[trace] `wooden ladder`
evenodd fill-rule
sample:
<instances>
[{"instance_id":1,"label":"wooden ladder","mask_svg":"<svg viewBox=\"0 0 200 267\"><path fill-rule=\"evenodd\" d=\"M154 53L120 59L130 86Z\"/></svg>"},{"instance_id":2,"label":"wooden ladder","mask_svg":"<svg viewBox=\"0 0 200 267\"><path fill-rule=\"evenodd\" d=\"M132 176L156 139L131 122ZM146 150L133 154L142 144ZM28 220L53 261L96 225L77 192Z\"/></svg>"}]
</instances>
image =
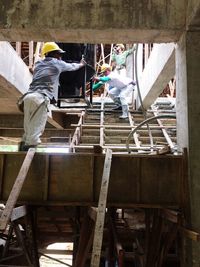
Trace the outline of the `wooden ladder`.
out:
<instances>
[{"instance_id":1,"label":"wooden ladder","mask_svg":"<svg viewBox=\"0 0 200 267\"><path fill-rule=\"evenodd\" d=\"M101 253L102 241L103 237L104 223L106 208L107 196L111 166L112 152L109 148L107 150L104 163L104 167L100 192L99 199L98 208L89 208L84 217L81 227L80 237L77 252L75 258L75 262L73 266L76 267L84 267L86 263L89 253L92 247L91 266L95 267L99 266Z\"/></svg>"},{"instance_id":2,"label":"wooden ladder","mask_svg":"<svg viewBox=\"0 0 200 267\"><path fill-rule=\"evenodd\" d=\"M95 227L93 244L91 262L91 267L99 267L100 261L102 244L103 236L104 224L106 208L107 198L108 188L110 175L112 156L112 150L108 149L107 148L106 154L102 179L101 188L99 198L97 214L96 222Z\"/></svg>"},{"instance_id":3,"label":"wooden ladder","mask_svg":"<svg viewBox=\"0 0 200 267\"><path fill-rule=\"evenodd\" d=\"M27 153L20 170L18 175L13 186L7 201L5 207L5 208L2 213L0 219L0 231L4 231L10 219L14 208L18 199L18 197L20 193L25 180L32 161L36 150L35 148L30 148Z\"/></svg>"}]
</instances>

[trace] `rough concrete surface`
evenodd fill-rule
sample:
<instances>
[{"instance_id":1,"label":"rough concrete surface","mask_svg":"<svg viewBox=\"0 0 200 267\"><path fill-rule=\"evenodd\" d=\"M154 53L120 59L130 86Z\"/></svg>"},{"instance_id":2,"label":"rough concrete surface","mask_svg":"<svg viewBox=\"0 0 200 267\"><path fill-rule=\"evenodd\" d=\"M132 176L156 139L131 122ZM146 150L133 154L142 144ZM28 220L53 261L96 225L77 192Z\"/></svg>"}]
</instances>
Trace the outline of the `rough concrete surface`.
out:
<instances>
[{"instance_id":1,"label":"rough concrete surface","mask_svg":"<svg viewBox=\"0 0 200 267\"><path fill-rule=\"evenodd\" d=\"M58 0L60 1L52 0L31 1L25 0L21 1L17 0L3 0L1 4L0 13L0 40L13 40L17 41L30 40L46 40L50 39L63 41L65 39L71 42L78 42L86 40L92 43L99 42L96 38L95 35L102 41L113 42L110 35L117 41L122 40L127 42L135 39L142 42L142 38L151 41L157 40L159 42L163 41L165 42L179 39L181 29L183 29L185 21L185 1L179 0L175 1L163 0L116 0ZM136 30L142 30L144 34L138 35Z\"/></svg>"}]
</instances>

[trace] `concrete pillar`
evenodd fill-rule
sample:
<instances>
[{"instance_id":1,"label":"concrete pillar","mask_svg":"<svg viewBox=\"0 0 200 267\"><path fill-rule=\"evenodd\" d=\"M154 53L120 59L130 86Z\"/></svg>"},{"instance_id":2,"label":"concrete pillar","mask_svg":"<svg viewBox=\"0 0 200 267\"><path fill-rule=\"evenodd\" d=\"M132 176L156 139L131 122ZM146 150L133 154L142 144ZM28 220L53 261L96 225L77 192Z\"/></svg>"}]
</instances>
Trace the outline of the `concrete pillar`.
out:
<instances>
[{"instance_id":1,"label":"concrete pillar","mask_svg":"<svg viewBox=\"0 0 200 267\"><path fill-rule=\"evenodd\" d=\"M200 214L199 210L200 204L200 125L199 121L200 117L200 75L199 71L200 67L200 49L199 45L200 41L200 32L188 32L182 36L182 37L178 43L176 49L176 59L177 97L177 132L178 144L179 148L188 147L189 163L189 172L190 206L190 218L187 218L189 226L193 230L200 232ZM186 240L187 249L186 250L186 262L185 266L200 267L200 242Z\"/></svg>"}]
</instances>

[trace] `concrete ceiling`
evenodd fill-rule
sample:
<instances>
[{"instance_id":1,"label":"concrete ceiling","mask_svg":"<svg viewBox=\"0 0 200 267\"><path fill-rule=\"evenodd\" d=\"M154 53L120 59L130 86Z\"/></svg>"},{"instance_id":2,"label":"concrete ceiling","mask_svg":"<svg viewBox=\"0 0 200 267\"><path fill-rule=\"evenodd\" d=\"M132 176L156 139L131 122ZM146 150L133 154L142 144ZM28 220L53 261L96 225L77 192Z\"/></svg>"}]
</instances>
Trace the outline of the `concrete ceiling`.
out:
<instances>
[{"instance_id":1,"label":"concrete ceiling","mask_svg":"<svg viewBox=\"0 0 200 267\"><path fill-rule=\"evenodd\" d=\"M61 1L51 0L47 1L45 0L35 1L1 0L0 17L0 40L15 41L26 41L31 40L38 41L55 40L64 42L93 43L113 43L121 41L125 43L134 42L166 42L177 41L185 28L187 7L186 1L180 0L175 0L171 1L167 0L117 0L65 0ZM198 1L193 1L190 13L193 12L193 6L196 6Z\"/></svg>"}]
</instances>

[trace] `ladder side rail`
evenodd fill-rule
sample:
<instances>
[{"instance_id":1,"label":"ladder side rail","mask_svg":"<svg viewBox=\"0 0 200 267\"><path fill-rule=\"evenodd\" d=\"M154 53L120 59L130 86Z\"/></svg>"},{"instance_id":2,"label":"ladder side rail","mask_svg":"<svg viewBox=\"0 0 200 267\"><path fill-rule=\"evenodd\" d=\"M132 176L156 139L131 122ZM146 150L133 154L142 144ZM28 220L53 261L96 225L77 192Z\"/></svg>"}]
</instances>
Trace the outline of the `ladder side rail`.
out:
<instances>
[{"instance_id":1,"label":"ladder side rail","mask_svg":"<svg viewBox=\"0 0 200 267\"><path fill-rule=\"evenodd\" d=\"M101 252L103 236L104 224L106 208L107 198L108 189L110 174L111 166L112 154L112 150L108 149L107 149L105 158L103 174L99 198L97 216L95 227L94 238L92 252L91 263L91 267L99 267L100 261Z\"/></svg>"},{"instance_id":2,"label":"ladder side rail","mask_svg":"<svg viewBox=\"0 0 200 267\"><path fill-rule=\"evenodd\" d=\"M5 230L6 227L10 219L15 205L17 201L18 197L20 193L25 180L32 161L36 150L35 148L30 148L27 153L20 170L18 175L15 181L9 196L5 206L5 208L2 213L0 219L0 229L1 231Z\"/></svg>"}]
</instances>

